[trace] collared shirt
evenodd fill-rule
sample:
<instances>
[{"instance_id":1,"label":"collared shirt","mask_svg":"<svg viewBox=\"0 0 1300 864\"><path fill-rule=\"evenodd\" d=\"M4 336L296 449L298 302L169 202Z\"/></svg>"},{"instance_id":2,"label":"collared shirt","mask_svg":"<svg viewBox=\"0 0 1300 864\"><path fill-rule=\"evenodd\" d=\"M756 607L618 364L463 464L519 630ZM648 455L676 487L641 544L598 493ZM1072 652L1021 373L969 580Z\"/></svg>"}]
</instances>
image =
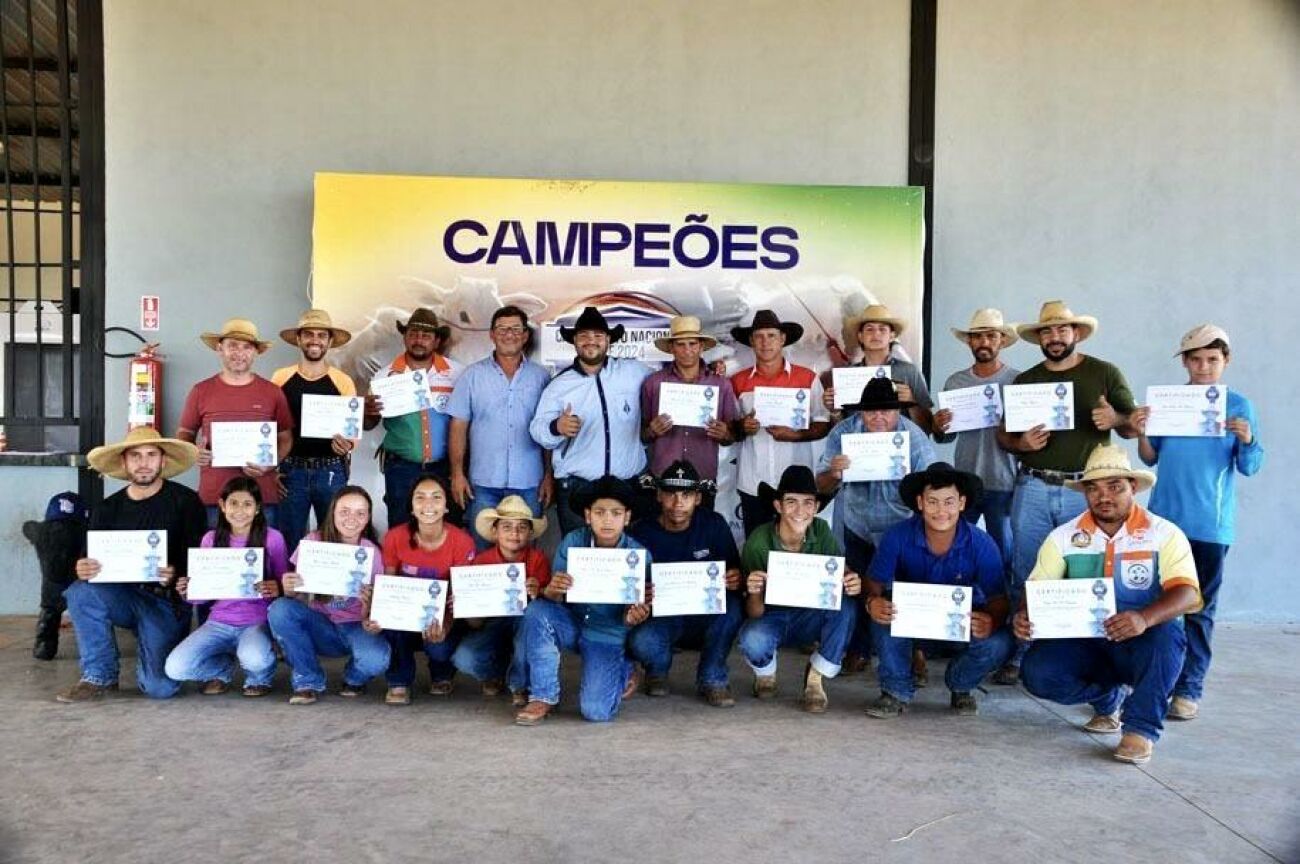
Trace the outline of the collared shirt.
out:
<instances>
[{"instance_id":1,"label":"collared shirt","mask_svg":"<svg viewBox=\"0 0 1300 864\"><path fill-rule=\"evenodd\" d=\"M786 467L796 464L812 467L813 461L812 441L786 442L774 440L765 428L760 428L756 434L744 438L739 445L737 489L749 495L757 495L759 483L776 485ZM773 387L811 390L811 423L829 421L829 414L823 404L823 387L816 374L809 368L792 364L786 358L781 372L771 377L761 376L756 365L739 371L731 379L733 389L739 401L742 415L750 413L753 409L755 387Z\"/></svg>"},{"instance_id":2,"label":"collared shirt","mask_svg":"<svg viewBox=\"0 0 1300 864\"><path fill-rule=\"evenodd\" d=\"M611 644L623 644L628 630L623 620L627 606L616 604L594 604L566 603L582 621L584 639ZM570 532L561 540L553 558L552 573L568 573L568 550L575 547L591 547L595 546L594 535L588 526ZM652 556L639 541L624 531L615 548L644 550L647 576L650 572Z\"/></svg>"},{"instance_id":3,"label":"collared shirt","mask_svg":"<svg viewBox=\"0 0 1300 864\"><path fill-rule=\"evenodd\" d=\"M640 387L651 370L638 361L610 357L596 375L584 374L577 362L558 373L544 389L530 427L531 436L541 446L554 451L552 466L555 478L576 477L593 481L609 473L624 480L638 475L646 465L645 450L640 438ZM567 438L554 431L552 425L568 406L583 422L575 438Z\"/></svg>"},{"instance_id":4,"label":"collared shirt","mask_svg":"<svg viewBox=\"0 0 1300 864\"><path fill-rule=\"evenodd\" d=\"M446 410L451 417L468 422L469 463L468 476L471 484L488 488L530 489L539 486L543 476L542 450L529 434L529 427L543 391L550 379L547 369L525 358L512 376L507 376L493 353L485 358L469 365L457 380Z\"/></svg>"},{"instance_id":5,"label":"collared shirt","mask_svg":"<svg viewBox=\"0 0 1300 864\"><path fill-rule=\"evenodd\" d=\"M658 477L676 460L685 459L693 465L703 479L717 480L719 443L708 437L705 428L675 425L667 434L654 439L650 446L651 456L651 471ZM687 381L680 376L675 363L670 363L663 369L648 376L643 383L641 394L642 417L649 419L659 415L659 392L663 383L670 382L714 387L718 394L718 419L727 424L740 417L739 405L729 380L721 376L708 373L701 374L696 380Z\"/></svg>"},{"instance_id":6,"label":"collared shirt","mask_svg":"<svg viewBox=\"0 0 1300 864\"><path fill-rule=\"evenodd\" d=\"M955 468L979 476L987 491L1012 491L1015 485L1016 467L1015 455L1001 448L997 441L997 426L946 434L935 430L934 440L939 443L948 443L956 439L953 462ZM1009 365L1004 366L988 378L977 376L970 367L951 374L943 386L944 391L992 384L999 388L1015 381L1020 372Z\"/></svg>"},{"instance_id":7,"label":"collared shirt","mask_svg":"<svg viewBox=\"0 0 1300 864\"><path fill-rule=\"evenodd\" d=\"M987 533L959 517L956 532L949 550L937 556L928 545L924 520L918 513L909 518L886 531L870 565L870 578L889 589L895 581L940 585L961 585L972 589L972 609L982 609L992 599L1005 594L1002 558L996 544Z\"/></svg>"},{"instance_id":8,"label":"collared shirt","mask_svg":"<svg viewBox=\"0 0 1300 864\"><path fill-rule=\"evenodd\" d=\"M464 368L459 362L435 353L427 373L429 389L433 396L431 408L396 417L384 418L383 423L385 430L383 449L405 460L421 464L446 459L450 416L446 411L455 385ZM404 352L373 376L380 378L408 371L408 362Z\"/></svg>"},{"instance_id":9,"label":"collared shirt","mask_svg":"<svg viewBox=\"0 0 1300 864\"><path fill-rule=\"evenodd\" d=\"M871 539L911 516L913 512L902 501L898 494L899 480L882 481L846 482L842 484L835 500L837 514L842 514L843 526L863 539ZM922 471L936 460L934 449L928 437L915 423L900 414L895 430L909 432L910 472ZM834 427L825 440L825 448L816 468L817 473L829 470L831 460L842 453L842 435L867 432L861 412L854 412L852 416L843 420Z\"/></svg>"},{"instance_id":10,"label":"collared shirt","mask_svg":"<svg viewBox=\"0 0 1300 864\"><path fill-rule=\"evenodd\" d=\"M1113 537L1107 537L1088 511L1053 530L1040 548L1035 565L1028 578L1032 580L1076 578L1113 580L1117 611L1142 609L1155 601L1164 590L1184 584L1196 590L1200 609L1200 588L1190 544L1181 530L1171 522L1151 513L1135 503L1129 517Z\"/></svg>"}]
</instances>

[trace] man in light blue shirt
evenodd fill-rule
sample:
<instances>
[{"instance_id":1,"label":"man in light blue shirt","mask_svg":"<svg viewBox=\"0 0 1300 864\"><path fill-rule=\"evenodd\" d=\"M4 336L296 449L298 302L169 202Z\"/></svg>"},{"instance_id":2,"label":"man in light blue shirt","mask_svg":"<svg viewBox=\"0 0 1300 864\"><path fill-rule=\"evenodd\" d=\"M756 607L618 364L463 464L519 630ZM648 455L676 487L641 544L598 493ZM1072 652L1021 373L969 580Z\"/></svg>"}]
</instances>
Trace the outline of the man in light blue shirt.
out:
<instances>
[{"instance_id":1,"label":"man in light blue shirt","mask_svg":"<svg viewBox=\"0 0 1300 864\"><path fill-rule=\"evenodd\" d=\"M560 337L576 347L575 363L559 372L544 389L530 429L533 440L552 452L552 465L556 483L556 501L561 530L566 533L582 527L582 521L568 505L571 497L607 474L626 481L637 477L646 467L646 453L640 437L641 427L640 392L642 383L652 370L636 360L608 357L609 347L624 336L624 325L609 327L603 315L594 307L588 305L571 328L560 327Z\"/></svg>"},{"instance_id":2,"label":"man in light blue shirt","mask_svg":"<svg viewBox=\"0 0 1300 864\"><path fill-rule=\"evenodd\" d=\"M551 378L545 368L525 357L531 333L526 312L514 306L504 306L493 313L489 332L494 348L493 354L468 366L458 379L446 410L451 417L449 452L452 498L467 511L466 525L473 525L480 511L498 505L504 498L514 495L524 498L532 512L541 512L550 502L553 491L549 451L543 450L531 437L529 428L542 393ZM480 537L475 537L481 550L492 545ZM469 449L469 471L465 471L465 450Z\"/></svg>"}]
</instances>

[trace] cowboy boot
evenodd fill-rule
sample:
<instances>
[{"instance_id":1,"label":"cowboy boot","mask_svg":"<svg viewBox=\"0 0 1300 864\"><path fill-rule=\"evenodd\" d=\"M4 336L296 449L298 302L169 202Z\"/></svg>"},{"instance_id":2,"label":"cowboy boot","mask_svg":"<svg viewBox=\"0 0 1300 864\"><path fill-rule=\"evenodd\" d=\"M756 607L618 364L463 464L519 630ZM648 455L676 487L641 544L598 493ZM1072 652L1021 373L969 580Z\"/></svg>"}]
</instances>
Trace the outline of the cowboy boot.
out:
<instances>
[{"instance_id":1,"label":"cowboy boot","mask_svg":"<svg viewBox=\"0 0 1300 864\"><path fill-rule=\"evenodd\" d=\"M36 632L32 655L36 660L53 660L57 654L59 638L59 631L62 615L62 610L56 607L42 606L36 625Z\"/></svg>"}]
</instances>

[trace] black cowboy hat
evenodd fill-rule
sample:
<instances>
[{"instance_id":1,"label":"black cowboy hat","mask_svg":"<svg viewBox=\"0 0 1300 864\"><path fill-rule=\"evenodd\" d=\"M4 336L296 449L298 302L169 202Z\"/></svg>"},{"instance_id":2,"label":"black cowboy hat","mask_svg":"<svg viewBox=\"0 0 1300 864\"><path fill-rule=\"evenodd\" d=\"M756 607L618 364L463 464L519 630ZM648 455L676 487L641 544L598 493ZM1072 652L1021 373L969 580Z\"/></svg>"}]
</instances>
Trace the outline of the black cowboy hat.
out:
<instances>
[{"instance_id":1,"label":"black cowboy hat","mask_svg":"<svg viewBox=\"0 0 1300 864\"><path fill-rule=\"evenodd\" d=\"M611 343L618 342L623 336L626 328L621 324L609 327L605 318L595 306L586 306L572 328L561 326L560 331L561 338L572 345L577 332L585 330L595 330L605 332Z\"/></svg>"},{"instance_id":2,"label":"black cowboy hat","mask_svg":"<svg viewBox=\"0 0 1300 864\"><path fill-rule=\"evenodd\" d=\"M983 484L980 478L974 474L958 470L947 462L935 462L923 470L908 474L899 483L899 498L911 509L917 511L916 500L926 487L944 488L955 485L960 495L967 499L967 507L972 506L982 494Z\"/></svg>"},{"instance_id":3,"label":"black cowboy hat","mask_svg":"<svg viewBox=\"0 0 1300 864\"><path fill-rule=\"evenodd\" d=\"M611 475L605 475L579 491L570 495L570 509L579 516L585 515L585 511L597 500L604 498L617 500L631 510L637 506L638 498L635 488L629 483Z\"/></svg>"},{"instance_id":4,"label":"black cowboy hat","mask_svg":"<svg viewBox=\"0 0 1300 864\"><path fill-rule=\"evenodd\" d=\"M450 327L445 324L441 324L436 314L430 309L422 307L416 309L405 323L397 322L396 327L399 333L404 335L411 328L432 332L440 338L443 342L447 341L450 335Z\"/></svg>"},{"instance_id":5,"label":"black cowboy hat","mask_svg":"<svg viewBox=\"0 0 1300 864\"><path fill-rule=\"evenodd\" d=\"M804 330L800 324L793 322L782 322L772 310L762 309L755 313L752 323L747 327L734 327L731 331L732 337L738 342L748 346L755 330L772 328L781 330L786 336L786 346L793 345L802 337Z\"/></svg>"},{"instance_id":6,"label":"black cowboy hat","mask_svg":"<svg viewBox=\"0 0 1300 864\"><path fill-rule=\"evenodd\" d=\"M891 378L871 378L864 387L858 402L844 405L841 410L846 414L856 411L903 409L913 407L914 402L903 401L898 398L895 386Z\"/></svg>"},{"instance_id":7,"label":"black cowboy hat","mask_svg":"<svg viewBox=\"0 0 1300 864\"><path fill-rule=\"evenodd\" d=\"M765 482L760 482L758 488L758 496L768 504L777 500L785 494L807 494L816 496L818 511L822 510L835 496L821 493L817 489L815 477L811 469L803 465L790 465L783 472L777 487L774 488Z\"/></svg>"},{"instance_id":8,"label":"black cowboy hat","mask_svg":"<svg viewBox=\"0 0 1300 864\"><path fill-rule=\"evenodd\" d=\"M718 486L715 481L701 478L695 466L687 460L679 459L670 464L657 478L653 478L653 489L670 492L682 491L715 494Z\"/></svg>"}]
</instances>

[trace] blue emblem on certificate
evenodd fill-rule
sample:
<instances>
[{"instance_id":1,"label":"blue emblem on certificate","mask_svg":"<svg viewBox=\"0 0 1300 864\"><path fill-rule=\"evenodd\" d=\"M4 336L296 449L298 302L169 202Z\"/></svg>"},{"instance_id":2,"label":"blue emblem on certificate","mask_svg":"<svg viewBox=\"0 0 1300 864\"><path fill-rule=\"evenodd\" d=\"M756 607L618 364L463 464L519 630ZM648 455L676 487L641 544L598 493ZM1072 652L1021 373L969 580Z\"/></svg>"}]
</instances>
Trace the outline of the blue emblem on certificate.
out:
<instances>
[{"instance_id":1,"label":"blue emblem on certificate","mask_svg":"<svg viewBox=\"0 0 1300 864\"><path fill-rule=\"evenodd\" d=\"M161 539L157 532L151 531L146 539L149 548L144 559L144 575L147 580L154 581L159 579L159 571L161 559L161 555L158 549Z\"/></svg>"},{"instance_id":2,"label":"blue emblem on certificate","mask_svg":"<svg viewBox=\"0 0 1300 864\"><path fill-rule=\"evenodd\" d=\"M261 437L257 447L257 464L265 466L275 464L273 445L271 440L272 426L268 423L263 423L259 430Z\"/></svg>"},{"instance_id":3,"label":"blue emblem on certificate","mask_svg":"<svg viewBox=\"0 0 1300 864\"><path fill-rule=\"evenodd\" d=\"M358 415L361 404L357 397L352 397L347 404L350 414L344 421L343 434L345 438L353 439L361 437L360 419Z\"/></svg>"},{"instance_id":4,"label":"blue emblem on certificate","mask_svg":"<svg viewBox=\"0 0 1300 864\"><path fill-rule=\"evenodd\" d=\"M255 550L250 549L245 552L243 557L246 567L245 571L241 574L241 591L245 597L257 597L257 592L255 585L260 580L259 575L254 568L260 558Z\"/></svg>"}]
</instances>

